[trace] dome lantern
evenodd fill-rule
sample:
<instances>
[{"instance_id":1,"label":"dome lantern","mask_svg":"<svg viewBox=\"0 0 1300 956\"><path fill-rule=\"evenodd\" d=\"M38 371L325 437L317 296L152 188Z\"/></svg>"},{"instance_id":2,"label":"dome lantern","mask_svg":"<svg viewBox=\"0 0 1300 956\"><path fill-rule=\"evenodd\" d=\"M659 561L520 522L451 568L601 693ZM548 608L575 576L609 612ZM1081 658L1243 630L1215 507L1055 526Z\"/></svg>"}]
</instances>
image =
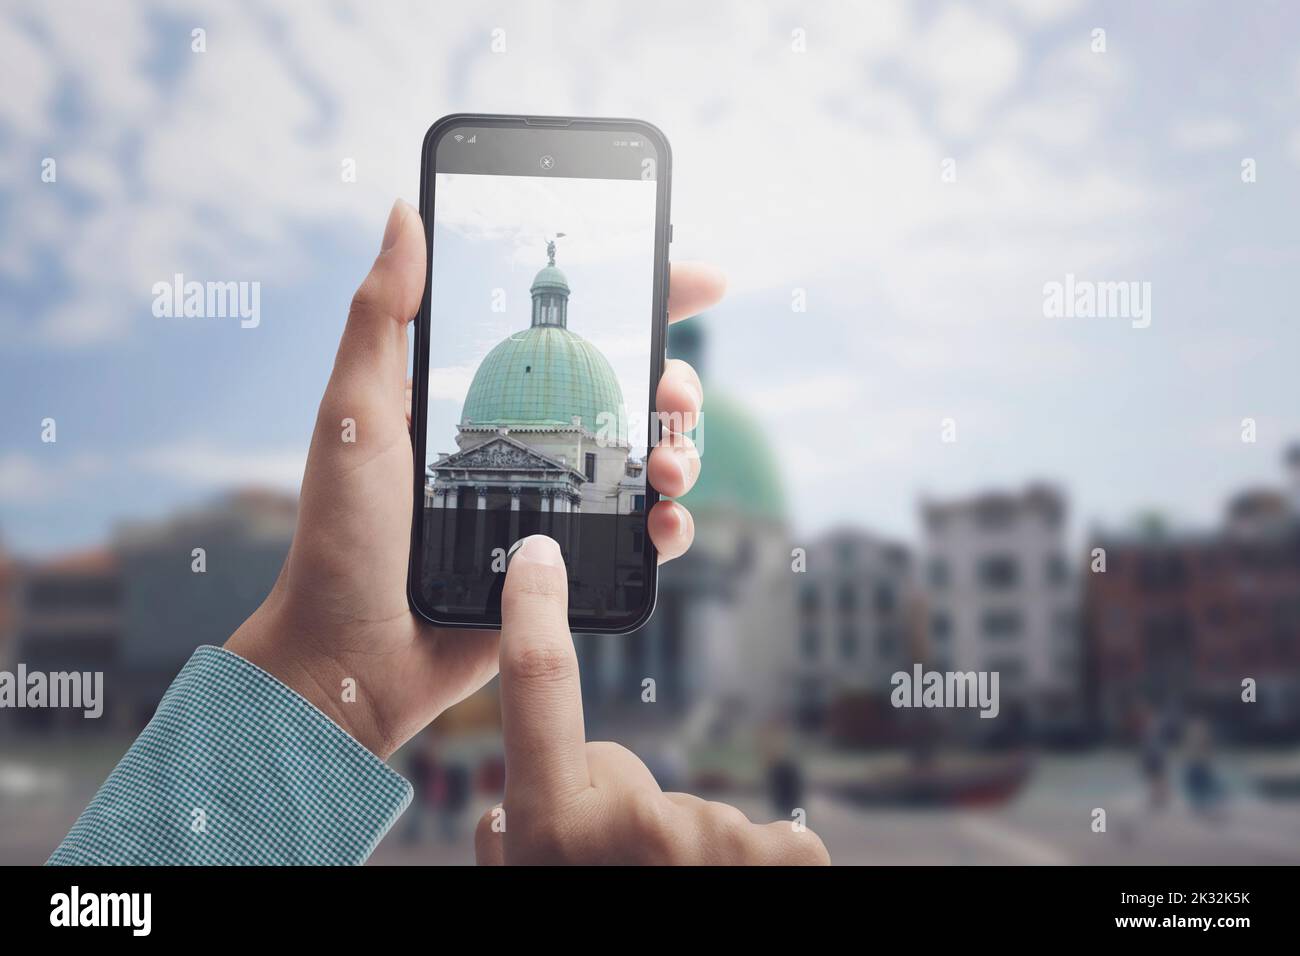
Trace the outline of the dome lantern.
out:
<instances>
[{"instance_id":1,"label":"dome lantern","mask_svg":"<svg viewBox=\"0 0 1300 956\"><path fill-rule=\"evenodd\" d=\"M628 445L628 420L619 378L605 357L593 344L567 327L567 305L570 289L565 275L554 265L555 243L553 239L547 243L548 263L536 276L530 289L533 303L531 326L512 334L489 351L476 369L461 410L461 428L572 432L575 427L592 434L605 434L612 444Z\"/></svg>"},{"instance_id":2,"label":"dome lantern","mask_svg":"<svg viewBox=\"0 0 1300 956\"><path fill-rule=\"evenodd\" d=\"M532 299L532 327L545 326L567 328L567 304L570 291L565 274L555 266L556 244L554 240L565 236L562 232L547 242L548 264L537 273L530 288Z\"/></svg>"}]
</instances>

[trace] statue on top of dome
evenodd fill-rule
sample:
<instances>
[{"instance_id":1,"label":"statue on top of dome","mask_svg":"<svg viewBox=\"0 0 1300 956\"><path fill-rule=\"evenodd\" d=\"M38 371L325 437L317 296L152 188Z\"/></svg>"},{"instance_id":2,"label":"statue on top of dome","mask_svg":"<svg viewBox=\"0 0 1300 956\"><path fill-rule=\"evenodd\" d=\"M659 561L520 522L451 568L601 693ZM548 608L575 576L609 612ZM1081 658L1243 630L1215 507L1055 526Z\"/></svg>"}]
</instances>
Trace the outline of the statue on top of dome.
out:
<instances>
[{"instance_id":1,"label":"statue on top of dome","mask_svg":"<svg viewBox=\"0 0 1300 956\"><path fill-rule=\"evenodd\" d=\"M548 266L555 266L556 246L555 239L562 238L567 234L561 232L557 232L555 237L547 241Z\"/></svg>"}]
</instances>

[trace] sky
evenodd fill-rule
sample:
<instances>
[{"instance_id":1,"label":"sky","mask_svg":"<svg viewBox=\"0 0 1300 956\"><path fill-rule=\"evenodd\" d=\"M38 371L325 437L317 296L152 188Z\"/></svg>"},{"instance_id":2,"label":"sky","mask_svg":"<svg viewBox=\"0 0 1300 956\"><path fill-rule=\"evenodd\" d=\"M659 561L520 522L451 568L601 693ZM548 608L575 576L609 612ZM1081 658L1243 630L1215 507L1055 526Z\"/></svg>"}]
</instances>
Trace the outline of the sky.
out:
<instances>
[{"instance_id":1,"label":"sky","mask_svg":"<svg viewBox=\"0 0 1300 956\"><path fill-rule=\"evenodd\" d=\"M1281 450L1300 435L1295 366L1300 347L1292 279L1300 262L1300 9L1286 2L904 2L708 3L145 2L131 4L6 2L0 9L0 508L0 537L10 550L38 556L102 542L118 520L164 514L242 484L297 488L311 429L352 291L370 266L394 195L417 201L420 142L434 119L458 111L640 117L663 129L673 147L673 258L712 260L729 273L730 295L709 315L706 384L748 406L769 434L797 536L848 523L914 541L918 499L1049 480L1069 492L1074 526L1117 525L1152 507L1189 526L1216 522L1226 496L1243 486L1281 483ZM260 282L261 322L154 317L152 286L177 274L199 281ZM1139 329L1124 317L1046 317L1043 286L1072 276L1088 281L1151 283L1151 325ZM43 420L57 421L57 442L41 442ZM1255 422L1257 441L1241 441L1245 418Z\"/></svg>"},{"instance_id":2,"label":"sky","mask_svg":"<svg viewBox=\"0 0 1300 956\"><path fill-rule=\"evenodd\" d=\"M433 281L431 291L431 341L427 459L456 450L455 437L466 393L484 356L505 338L530 327L532 302L529 288L538 271L547 264L546 239L558 233L556 264L565 274L571 289L566 326L593 344L610 363L624 396L623 418L640 447L632 450L633 457L645 457L646 426L632 427L647 418L652 319L656 185L655 181L439 174L435 190Z\"/></svg>"}]
</instances>

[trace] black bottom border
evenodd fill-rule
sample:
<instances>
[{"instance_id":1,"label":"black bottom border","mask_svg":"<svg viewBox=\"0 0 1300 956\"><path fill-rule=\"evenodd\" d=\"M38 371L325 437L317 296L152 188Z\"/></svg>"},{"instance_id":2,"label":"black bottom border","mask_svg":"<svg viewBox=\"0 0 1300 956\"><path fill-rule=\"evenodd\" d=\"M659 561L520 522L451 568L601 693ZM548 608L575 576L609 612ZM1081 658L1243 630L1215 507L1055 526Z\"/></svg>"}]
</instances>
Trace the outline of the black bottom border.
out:
<instances>
[{"instance_id":1,"label":"black bottom border","mask_svg":"<svg viewBox=\"0 0 1300 956\"><path fill-rule=\"evenodd\" d=\"M634 934L652 926L665 947L676 947L683 939L672 927L725 941L767 936L776 921L817 935L846 930L861 940L917 932L917 942L1050 942L1130 935L1148 940L1201 938L1227 944L1246 933L1281 931L1294 922L1294 870L1285 867L1091 868L880 867L818 869L546 869L488 870L414 867L314 868L49 868L7 868L2 910L8 939L76 933L80 943L138 940L131 927L53 926L61 893L70 900L74 885L84 907L87 894L150 893L150 939L213 942L225 939L305 942L385 939L415 932L437 945L469 932L494 942L511 929L552 938L564 921L611 922Z\"/></svg>"}]
</instances>

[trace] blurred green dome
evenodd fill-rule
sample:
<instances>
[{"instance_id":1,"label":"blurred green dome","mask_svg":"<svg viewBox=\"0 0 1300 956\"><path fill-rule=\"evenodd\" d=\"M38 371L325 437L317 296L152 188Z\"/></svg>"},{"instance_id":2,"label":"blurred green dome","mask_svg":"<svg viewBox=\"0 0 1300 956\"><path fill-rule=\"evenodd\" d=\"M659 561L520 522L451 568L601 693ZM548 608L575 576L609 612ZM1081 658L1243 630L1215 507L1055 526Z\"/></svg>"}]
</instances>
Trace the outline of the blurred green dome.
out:
<instances>
[{"instance_id":1,"label":"blurred green dome","mask_svg":"<svg viewBox=\"0 0 1300 956\"><path fill-rule=\"evenodd\" d=\"M721 513L784 523L786 508L778 468L766 435L741 405L709 386L705 342L706 318L699 316L671 325L669 332L669 355L692 363L706 387L700 426L691 434L701 449L701 472L694 488L679 500L697 514Z\"/></svg>"},{"instance_id":2,"label":"blurred green dome","mask_svg":"<svg viewBox=\"0 0 1300 956\"><path fill-rule=\"evenodd\" d=\"M627 418L620 384L609 362L591 342L559 325L536 325L514 334L495 346L482 361L468 390L461 416L462 423L498 427L569 426L575 416L588 431L610 433L616 423L620 441L627 441ZM552 266L538 275L552 271L562 277Z\"/></svg>"},{"instance_id":3,"label":"blurred green dome","mask_svg":"<svg viewBox=\"0 0 1300 956\"><path fill-rule=\"evenodd\" d=\"M701 421L693 436L701 448L701 470L696 484L689 493L678 500L697 514L703 515L712 512L732 513L780 522L785 520L785 501L776 466L765 435L739 405L715 391L707 391Z\"/></svg>"}]
</instances>

